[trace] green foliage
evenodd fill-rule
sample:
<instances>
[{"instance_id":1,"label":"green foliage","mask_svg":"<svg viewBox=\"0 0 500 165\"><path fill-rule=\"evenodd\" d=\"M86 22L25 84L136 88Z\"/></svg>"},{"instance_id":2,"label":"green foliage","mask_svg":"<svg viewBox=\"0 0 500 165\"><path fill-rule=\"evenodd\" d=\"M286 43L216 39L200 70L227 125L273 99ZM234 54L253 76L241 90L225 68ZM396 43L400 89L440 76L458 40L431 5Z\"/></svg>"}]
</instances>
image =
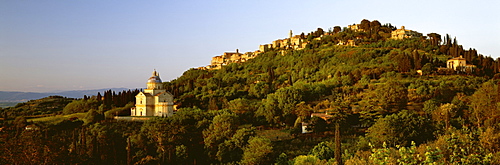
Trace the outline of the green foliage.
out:
<instances>
[{"instance_id":1,"label":"green foliage","mask_svg":"<svg viewBox=\"0 0 500 165\"><path fill-rule=\"evenodd\" d=\"M276 160L275 164L278 165L290 165L291 163L289 159L288 158L287 154L283 153L281 153Z\"/></svg>"},{"instance_id":2,"label":"green foliage","mask_svg":"<svg viewBox=\"0 0 500 165\"><path fill-rule=\"evenodd\" d=\"M390 160L390 158L392 151L391 149L387 147L385 142L384 141L382 148L374 148L372 145L372 153L369 158L370 158L371 163L381 165L390 164L395 160Z\"/></svg>"},{"instance_id":3,"label":"green foliage","mask_svg":"<svg viewBox=\"0 0 500 165\"><path fill-rule=\"evenodd\" d=\"M248 145L243 149L244 151L242 159L240 163L241 164L251 164L249 165L256 164L264 164L269 163L270 160L268 155L272 153L273 152L273 148L270 140L265 138L259 137L253 137L248 140Z\"/></svg>"},{"instance_id":4,"label":"green foliage","mask_svg":"<svg viewBox=\"0 0 500 165\"><path fill-rule=\"evenodd\" d=\"M371 154L369 157L371 163L381 165L390 164L413 165L422 164L439 165L446 164L442 160L443 154L439 148L433 149L427 147L424 153L419 153L416 146L413 141L411 147L406 147L396 146L396 148L390 148L386 146L386 143L383 144L382 148L375 148L372 146Z\"/></svg>"},{"instance_id":5,"label":"green foliage","mask_svg":"<svg viewBox=\"0 0 500 165\"><path fill-rule=\"evenodd\" d=\"M188 157L187 148L185 145L178 145L177 147L176 145L175 152L177 162L182 163L180 164L185 163L186 163L185 161L187 158Z\"/></svg>"},{"instance_id":6,"label":"green foliage","mask_svg":"<svg viewBox=\"0 0 500 165\"><path fill-rule=\"evenodd\" d=\"M446 148L442 149L446 156L445 158L452 164L489 164L492 160L492 153L485 151L482 145L479 145L478 136L478 131L470 130L467 128L463 128L465 129L453 131L451 134L444 135L439 138L443 139L445 144Z\"/></svg>"},{"instance_id":7,"label":"green foliage","mask_svg":"<svg viewBox=\"0 0 500 165\"><path fill-rule=\"evenodd\" d=\"M321 118L317 117L312 117L310 121L311 125L310 126L310 130L311 128L313 132L319 133L323 132L327 130L327 124L325 120Z\"/></svg>"},{"instance_id":8,"label":"green foliage","mask_svg":"<svg viewBox=\"0 0 500 165\"><path fill-rule=\"evenodd\" d=\"M66 105L63 110L63 114L70 114L75 113L86 112L92 109L97 109L99 105L98 101L93 99L83 100L85 99L81 99L79 100L75 100L72 102Z\"/></svg>"},{"instance_id":9,"label":"green foliage","mask_svg":"<svg viewBox=\"0 0 500 165\"><path fill-rule=\"evenodd\" d=\"M232 162L234 163L242 159L243 151L244 147L246 146L248 142L251 137L255 136L255 132L254 128L246 129L248 128L242 128L237 130L235 134L229 139L225 140L223 143L218 146L218 150L216 155L218 160L219 161L223 163L228 163Z\"/></svg>"},{"instance_id":10,"label":"green foliage","mask_svg":"<svg viewBox=\"0 0 500 165\"><path fill-rule=\"evenodd\" d=\"M256 113L261 116L265 116L269 123L278 124L282 121L289 117L293 118L291 115L295 105L299 103L302 99L301 91L297 89L290 87L282 88L272 94L268 95L266 99L264 100L262 105Z\"/></svg>"},{"instance_id":11,"label":"green foliage","mask_svg":"<svg viewBox=\"0 0 500 165\"><path fill-rule=\"evenodd\" d=\"M428 75L432 74L435 70L434 66L430 63L426 63L422 68L421 71L422 69L422 75Z\"/></svg>"},{"instance_id":12,"label":"green foliage","mask_svg":"<svg viewBox=\"0 0 500 165\"><path fill-rule=\"evenodd\" d=\"M141 129L141 134L150 141L153 145L157 154L156 158L160 159L161 161L168 160L172 161L172 157L176 152L176 146L180 145L184 136L187 132L186 127L179 127L179 123L176 122L169 118L155 118L157 119L147 121Z\"/></svg>"},{"instance_id":13,"label":"green foliage","mask_svg":"<svg viewBox=\"0 0 500 165\"><path fill-rule=\"evenodd\" d=\"M493 81L489 81L482 84L481 88L480 88L472 95L471 100L471 106L473 109L472 113L475 119L474 123L478 125L478 127L485 126L495 126L499 122L498 118L500 114L498 101L500 96L498 96L498 87Z\"/></svg>"},{"instance_id":14,"label":"green foliage","mask_svg":"<svg viewBox=\"0 0 500 165\"><path fill-rule=\"evenodd\" d=\"M75 100L75 99L71 98L67 98L60 96L48 96L50 97L43 98L22 103L18 103L15 107L0 108L0 118L13 119L19 116L26 116L39 117L48 116L56 114L60 114L60 113L67 104Z\"/></svg>"},{"instance_id":15,"label":"green foliage","mask_svg":"<svg viewBox=\"0 0 500 165\"><path fill-rule=\"evenodd\" d=\"M423 108L422 110L429 116L431 116L433 112L439 108L439 102L435 101L437 100L432 99L430 100L428 100L424 102Z\"/></svg>"},{"instance_id":16,"label":"green foliage","mask_svg":"<svg viewBox=\"0 0 500 165\"><path fill-rule=\"evenodd\" d=\"M444 123L446 129L449 129L450 127L450 122L453 117L454 119L458 111L458 107L456 105L449 103L446 104L442 104L439 108L435 109L432 115L433 115L434 122L435 121L439 123Z\"/></svg>"},{"instance_id":17,"label":"green foliage","mask_svg":"<svg viewBox=\"0 0 500 165\"><path fill-rule=\"evenodd\" d=\"M205 147L208 151L211 158L212 156L214 159L219 151L219 145L221 144L233 136L238 127L238 122L237 115L229 112L222 112L214 117L211 123L207 129L203 130L203 135L204 139ZM227 143L223 145L228 145Z\"/></svg>"},{"instance_id":18,"label":"green foliage","mask_svg":"<svg viewBox=\"0 0 500 165\"><path fill-rule=\"evenodd\" d=\"M130 116L130 108L134 107L136 105L132 102L131 102L122 107L118 107L112 108L112 109L105 112L104 111L104 116L107 118L113 118L115 116Z\"/></svg>"},{"instance_id":19,"label":"green foliage","mask_svg":"<svg viewBox=\"0 0 500 165\"><path fill-rule=\"evenodd\" d=\"M329 142L322 142L317 145L310 151L309 155L313 155L318 158L322 160L328 160L334 157L334 149L330 147L334 145Z\"/></svg>"},{"instance_id":20,"label":"green foliage","mask_svg":"<svg viewBox=\"0 0 500 165\"><path fill-rule=\"evenodd\" d=\"M85 119L85 123L95 123L104 119L104 115L100 113L93 109L92 109L86 113L88 114L86 115L84 121Z\"/></svg>"},{"instance_id":21,"label":"green foliage","mask_svg":"<svg viewBox=\"0 0 500 165\"><path fill-rule=\"evenodd\" d=\"M48 125L59 123L65 120L74 119L84 119L87 114L88 113L73 113L75 114L65 115L60 115L45 117L29 119L28 121L30 122L41 123L50 124Z\"/></svg>"},{"instance_id":22,"label":"green foliage","mask_svg":"<svg viewBox=\"0 0 500 165\"><path fill-rule=\"evenodd\" d=\"M374 144L379 144L386 143L391 146L402 145L400 146L405 146L409 145L412 140L419 144L433 139L433 135L434 129L432 123L427 119L414 113L405 110L395 114L389 115L383 118L378 119L376 123L367 130L368 133L366 135L370 140Z\"/></svg>"},{"instance_id":23,"label":"green foliage","mask_svg":"<svg viewBox=\"0 0 500 165\"><path fill-rule=\"evenodd\" d=\"M412 140L412 145L409 147L403 147L397 146L399 155L401 157L396 161L400 164L407 165L414 165L418 164L418 158L416 155L416 147L414 142Z\"/></svg>"},{"instance_id":24,"label":"green foliage","mask_svg":"<svg viewBox=\"0 0 500 165\"><path fill-rule=\"evenodd\" d=\"M443 155L441 150L438 148L433 149L429 147L427 147L424 154L425 158L425 159L421 162L425 164L436 165L441 165L446 163L442 162L442 157L445 155Z\"/></svg>"},{"instance_id":25,"label":"green foliage","mask_svg":"<svg viewBox=\"0 0 500 165\"><path fill-rule=\"evenodd\" d=\"M379 104L383 106L382 107L386 109L390 109L394 108L401 109L405 107L407 103L408 99L408 91L406 87L402 84L396 81L388 81L383 85L377 88L375 92L378 94L377 97Z\"/></svg>"},{"instance_id":26,"label":"green foliage","mask_svg":"<svg viewBox=\"0 0 500 165\"><path fill-rule=\"evenodd\" d=\"M326 160L322 160L313 155L301 155L294 158L294 165L322 165L335 164Z\"/></svg>"},{"instance_id":27,"label":"green foliage","mask_svg":"<svg viewBox=\"0 0 500 165\"><path fill-rule=\"evenodd\" d=\"M500 151L500 131L497 129L490 127L486 128L483 132L480 133L479 137L479 141L482 147L484 148L485 152L494 153L496 153Z\"/></svg>"}]
</instances>

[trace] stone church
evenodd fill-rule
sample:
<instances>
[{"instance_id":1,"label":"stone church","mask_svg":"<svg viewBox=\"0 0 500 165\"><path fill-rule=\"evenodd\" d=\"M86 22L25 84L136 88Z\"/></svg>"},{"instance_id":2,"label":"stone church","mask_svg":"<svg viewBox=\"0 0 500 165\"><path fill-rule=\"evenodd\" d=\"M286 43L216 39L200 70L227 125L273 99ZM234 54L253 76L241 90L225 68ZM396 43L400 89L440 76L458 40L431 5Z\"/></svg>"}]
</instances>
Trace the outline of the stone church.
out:
<instances>
[{"instance_id":1,"label":"stone church","mask_svg":"<svg viewBox=\"0 0 500 165\"><path fill-rule=\"evenodd\" d=\"M147 84L147 88L142 92L138 93L135 97L136 97L136 102L135 107L131 108L131 116L152 116L169 117L173 115L173 96L171 93L167 92L163 85L158 72L155 70L152 75L148 80Z\"/></svg>"}]
</instances>

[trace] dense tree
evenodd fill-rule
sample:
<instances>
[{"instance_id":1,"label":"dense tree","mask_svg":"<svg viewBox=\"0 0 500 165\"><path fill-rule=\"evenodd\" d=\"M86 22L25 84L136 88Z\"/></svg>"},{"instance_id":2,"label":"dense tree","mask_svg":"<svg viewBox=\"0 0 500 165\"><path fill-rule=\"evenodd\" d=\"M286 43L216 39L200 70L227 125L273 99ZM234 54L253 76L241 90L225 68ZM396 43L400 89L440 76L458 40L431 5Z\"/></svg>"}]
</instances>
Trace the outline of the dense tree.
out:
<instances>
[{"instance_id":1,"label":"dense tree","mask_svg":"<svg viewBox=\"0 0 500 165\"><path fill-rule=\"evenodd\" d=\"M236 115L232 113L227 112L223 112L213 118L212 122L209 127L205 130L203 132L205 147L209 153L209 156L214 158L214 160L218 151L219 145L220 144L221 144L228 139L234 134L237 129L239 123Z\"/></svg>"},{"instance_id":2,"label":"dense tree","mask_svg":"<svg viewBox=\"0 0 500 165\"><path fill-rule=\"evenodd\" d=\"M342 31L340 30L342 30L340 26L335 26L333 29L333 30L334 33L338 33Z\"/></svg>"},{"instance_id":3,"label":"dense tree","mask_svg":"<svg viewBox=\"0 0 500 165\"><path fill-rule=\"evenodd\" d=\"M440 45L441 41L441 35L440 35L436 33L430 33L426 35L428 36L431 43L431 45L436 46Z\"/></svg>"},{"instance_id":4,"label":"dense tree","mask_svg":"<svg viewBox=\"0 0 500 165\"><path fill-rule=\"evenodd\" d=\"M281 153L276 160L276 163L274 164L279 165L288 165L290 164L290 160L289 160L287 155L285 153Z\"/></svg>"},{"instance_id":5,"label":"dense tree","mask_svg":"<svg viewBox=\"0 0 500 165\"><path fill-rule=\"evenodd\" d=\"M396 145L409 146L412 140L418 144L428 141L433 139L433 131L434 131L432 123L427 119L418 115L418 114L405 110L395 114L389 115L383 118L378 119L376 123L368 129L367 137L376 145L379 145L385 142L390 146L396 147Z\"/></svg>"},{"instance_id":6,"label":"dense tree","mask_svg":"<svg viewBox=\"0 0 500 165\"><path fill-rule=\"evenodd\" d=\"M439 122L443 122L445 124L445 128L448 129L450 128L450 120L456 116L458 108L456 105L449 103L441 105L439 108L438 108L434 110L433 115L434 120Z\"/></svg>"},{"instance_id":7,"label":"dense tree","mask_svg":"<svg viewBox=\"0 0 500 165\"><path fill-rule=\"evenodd\" d=\"M408 55L405 53L399 53L394 57L397 63L397 67L399 72L408 72L412 69L414 68L414 63L413 58Z\"/></svg>"},{"instance_id":8,"label":"dense tree","mask_svg":"<svg viewBox=\"0 0 500 165\"><path fill-rule=\"evenodd\" d=\"M324 34L324 30L321 28L317 28L317 29L314 33L314 37L319 37L323 35Z\"/></svg>"},{"instance_id":9,"label":"dense tree","mask_svg":"<svg viewBox=\"0 0 500 165\"><path fill-rule=\"evenodd\" d=\"M383 107L387 109L396 108L400 109L405 107L407 103L408 99L408 91L404 84L400 84L400 83L396 81L390 80L376 89L377 97L379 104Z\"/></svg>"},{"instance_id":10,"label":"dense tree","mask_svg":"<svg viewBox=\"0 0 500 165\"><path fill-rule=\"evenodd\" d=\"M426 63L422 68L422 75L428 75L432 74L435 69L434 68L432 64L433 63Z\"/></svg>"},{"instance_id":11,"label":"dense tree","mask_svg":"<svg viewBox=\"0 0 500 165\"><path fill-rule=\"evenodd\" d=\"M366 19L363 19L360 24L360 27L359 28L365 31L369 31L370 27L370 21Z\"/></svg>"},{"instance_id":12,"label":"dense tree","mask_svg":"<svg viewBox=\"0 0 500 165\"><path fill-rule=\"evenodd\" d=\"M231 138L224 141L224 143L220 144L218 148L217 154L216 155L219 162L225 163L236 162L242 159L243 151L244 147L247 146L248 141L251 137L255 136L255 129L253 128L241 128L243 129L238 129L235 133Z\"/></svg>"},{"instance_id":13,"label":"dense tree","mask_svg":"<svg viewBox=\"0 0 500 165\"><path fill-rule=\"evenodd\" d=\"M498 119L499 112L498 105L499 98L498 97L498 85L492 81L488 81L483 84L471 97L471 105L473 109L472 113L475 119L474 122L478 127L485 126L494 126L499 122Z\"/></svg>"},{"instance_id":14,"label":"dense tree","mask_svg":"<svg viewBox=\"0 0 500 165\"><path fill-rule=\"evenodd\" d=\"M293 159L294 163L292 164L296 165L300 165L304 164L311 165L325 165L334 164L326 160L322 160L313 155L300 155Z\"/></svg>"},{"instance_id":15,"label":"dense tree","mask_svg":"<svg viewBox=\"0 0 500 165\"><path fill-rule=\"evenodd\" d=\"M324 160L328 160L334 157L334 148L333 150L331 146L334 145L328 142L322 142L318 144L309 152L309 155L313 155L318 158Z\"/></svg>"},{"instance_id":16,"label":"dense tree","mask_svg":"<svg viewBox=\"0 0 500 165\"><path fill-rule=\"evenodd\" d=\"M312 117L310 121L311 124L309 128L313 130L312 131L317 133L321 133L325 131L326 131L327 127L327 124L325 120L321 118L317 117Z\"/></svg>"},{"instance_id":17,"label":"dense tree","mask_svg":"<svg viewBox=\"0 0 500 165\"><path fill-rule=\"evenodd\" d=\"M256 110L257 110L258 106L257 106L255 101L247 99L241 98L237 98L239 99L236 99L229 101L227 110L228 109L230 110L241 118L239 119L243 121L242 122L248 123L252 121Z\"/></svg>"},{"instance_id":18,"label":"dense tree","mask_svg":"<svg viewBox=\"0 0 500 165\"><path fill-rule=\"evenodd\" d=\"M248 145L244 148L244 152L242 160L241 159L241 164L250 164L248 165L255 164L265 164L270 162L268 155L272 152L273 148L270 140L265 138L257 137L253 137L248 140Z\"/></svg>"},{"instance_id":19,"label":"dense tree","mask_svg":"<svg viewBox=\"0 0 500 165\"><path fill-rule=\"evenodd\" d=\"M95 123L99 121L104 120L104 115L99 113L94 109L90 109L87 113L85 117L85 122L88 123Z\"/></svg>"},{"instance_id":20,"label":"dense tree","mask_svg":"<svg viewBox=\"0 0 500 165\"><path fill-rule=\"evenodd\" d=\"M303 97L302 92L298 89L291 87L281 88L273 94L269 94L265 100L263 100L262 105L256 113L256 115L265 117L267 121L271 124L280 124L281 122L285 122L292 125L295 120L296 116L292 113L296 104L297 104L301 101Z\"/></svg>"},{"instance_id":21,"label":"dense tree","mask_svg":"<svg viewBox=\"0 0 500 165\"><path fill-rule=\"evenodd\" d=\"M65 114L69 114L76 113L86 112L92 109L97 109L99 104L97 100L90 99L88 100L80 99L82 100L76 100L66 105L67 106L63 109L63 113Z\"/></svg>"}]
</instances>

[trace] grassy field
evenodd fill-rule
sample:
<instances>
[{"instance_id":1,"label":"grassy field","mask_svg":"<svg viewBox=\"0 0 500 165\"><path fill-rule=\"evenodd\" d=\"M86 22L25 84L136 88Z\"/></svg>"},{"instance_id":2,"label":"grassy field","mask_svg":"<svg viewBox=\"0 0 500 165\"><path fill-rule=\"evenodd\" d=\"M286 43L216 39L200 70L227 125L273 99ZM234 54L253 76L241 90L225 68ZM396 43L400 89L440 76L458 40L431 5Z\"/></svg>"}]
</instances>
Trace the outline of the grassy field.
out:
<instances>
[{"instance_id":1,"label":"grassy field","mask_svg":"<svg viewBox=\"0 0 500 165\"><path fill-rule=\"evenodd\" d=\"M86 115L86 113L73 113L75 114L64 115L60 115L45 117L38 118L28 119L28 122L36 122L53 123L57 123L69 118L76 117L80 119L83 119Z\"/></svg>"},{"instance_id":2,"label":"grassy field","mask_svg":"<svg viewBox=\"0 0 500 165\"><path fill-rule=\"evenodd\" d=\"M257 135L263 137L270 139L272 141L276 141L287 140L293 138L290 133L287 132L283 130L259 130L261 131L256 131Z\"/></svg>"}]
</instances>

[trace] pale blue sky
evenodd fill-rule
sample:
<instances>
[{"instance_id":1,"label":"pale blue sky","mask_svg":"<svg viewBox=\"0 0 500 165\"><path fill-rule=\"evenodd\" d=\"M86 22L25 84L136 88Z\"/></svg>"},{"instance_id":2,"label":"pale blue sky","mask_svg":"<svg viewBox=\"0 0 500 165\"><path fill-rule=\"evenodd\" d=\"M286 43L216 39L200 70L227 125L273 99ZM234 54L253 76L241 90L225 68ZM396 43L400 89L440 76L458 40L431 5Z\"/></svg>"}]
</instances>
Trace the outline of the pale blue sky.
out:
<instances>
[{"instance_id":1,"label":"pale blue sky","mask_svg":"<svg viewBox=\"0 0 500 165\"><path fill-rule=\"evenodd\" d=\"M143 88L153 69L157 69L164 82L180 77L184 71L190 68L208 65L212 57L238 48L242 52L257 50L259 45L269 43L276 39L287 37L290 29L296 34L313 31L319 27L326 29L337 25L344 27L350 24L359 23L362 19L377 20L384 24L391 23L398 27L403 25L408 29L415 30L425 34L435 32L443 35L447 33L455 37L466 48L475 48L482 54L496 58L500 56L500 1L495 0L483 1L448 0L444 1L418 0L400 1L396 0L363 1L341 0L317 1L275 0L207 1L209 0L158 1L92 0L82 1L40 0L0 0L0 91L23 91L42 92L60 90L73 90L121 87L130 88Z\"/></svg>"}]
</instances>

